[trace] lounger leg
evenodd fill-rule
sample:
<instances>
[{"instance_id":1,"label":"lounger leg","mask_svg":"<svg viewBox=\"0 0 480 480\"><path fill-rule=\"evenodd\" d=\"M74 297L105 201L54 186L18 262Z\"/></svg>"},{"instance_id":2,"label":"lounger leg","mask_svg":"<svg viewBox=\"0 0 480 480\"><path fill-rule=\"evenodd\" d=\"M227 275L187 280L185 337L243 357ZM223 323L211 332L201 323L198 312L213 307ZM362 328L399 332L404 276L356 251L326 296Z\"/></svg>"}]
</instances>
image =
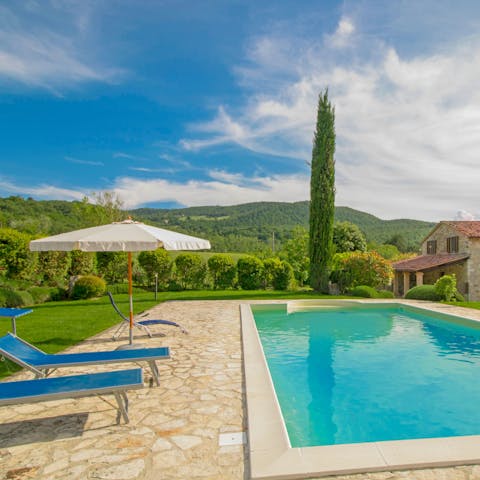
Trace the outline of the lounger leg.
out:
<instances>
[{"instance_id":1,"label":"lounger leg","mask_svg":"<svg viewBox=\"0 0 480 480\"><path fill-rule=\"evenodd\" d=\"M152 375L154 379L157 386L161 385L160 384L159 379L159 373L158 368L155 361L149 361L149 364L151 369Z\"/></svg>"},{"instance_id":2,"label":"lounger leg","mask_svg":"<svg viewBox=\"0 0 480 480\"><path fill-rule=\"evenodd\" d=\"M117 401L118 407L117 419L117 423L120 423L120 417L123 417L125 423L129 423L128 410L128 398L125 392L114 392L115 397Z\"/></svg>"},{"instance_id":3,"label":"lounger leg","mask_svg":"<svg viewBox=\"0 0 480 480\"><path fill-rule=\"evenodd\" d=\"M122 320L122 322L117 329L114 334L112 338L113 340L117 340L119 337L121 333L126 326L126 322L123 322Z\"/></svg>"},{"instance_id":4,"label":"lounger leg","mask_svg":"<svg viewBox=\"0 0 480 480\"><path fill-rule=\"evenodd\" d=\"M149 337L150 338L152 338L152 334L150 330L146 325L142 325L142 326L145 330Z\"/></svg>"}]
</instances>

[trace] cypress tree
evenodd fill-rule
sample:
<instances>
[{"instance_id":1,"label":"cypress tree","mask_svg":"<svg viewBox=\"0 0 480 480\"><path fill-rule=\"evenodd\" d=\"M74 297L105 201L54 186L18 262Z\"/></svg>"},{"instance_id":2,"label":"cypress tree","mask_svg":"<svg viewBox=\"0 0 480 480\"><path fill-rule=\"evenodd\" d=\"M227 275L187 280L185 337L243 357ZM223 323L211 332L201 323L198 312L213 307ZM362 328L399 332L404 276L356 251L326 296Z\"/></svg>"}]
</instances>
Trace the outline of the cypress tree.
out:
<instances>
[{"instance_id":1,"label":"cypress tree","mask_svg":"<svg viewBox=\"0 0 480 480\"><path fill-rule=\"evenodd\" d=\"M333 235L335 188L335 164L334 160L335 144L335 111L328 98L328 89L319 95L316 129L313 142L311 169L310 200L310 217L309 246L310 268L310 284L315 291L328 293L328 285L333 253Z\"/></svg>"}]
</instances>

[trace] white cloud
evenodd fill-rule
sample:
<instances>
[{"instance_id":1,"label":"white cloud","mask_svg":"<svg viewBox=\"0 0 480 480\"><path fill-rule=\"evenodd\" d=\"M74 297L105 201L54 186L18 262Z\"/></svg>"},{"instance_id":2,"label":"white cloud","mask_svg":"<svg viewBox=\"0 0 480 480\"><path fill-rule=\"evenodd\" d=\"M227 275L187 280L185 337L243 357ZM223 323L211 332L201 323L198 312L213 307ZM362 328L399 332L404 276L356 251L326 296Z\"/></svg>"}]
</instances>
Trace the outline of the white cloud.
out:
<instances>
[{"instance_id":1,"label":"white cloud","mask_svg":"<svg viewBox=\"0 0 480 480\"><path fill-rule=\"evenodd\" d=\"M363 61L354 61L355 53L343 59L337 56L329 38L305 51L298 50L290 58L290 76L284 75L281 85L268 89L261 85L255 90L253 86L255 77L264 78L273 72L271 62L249 66L251 94L241 109L222 107L212 121L196 126L191 132L201 132L201 138L184 139L183 144L199 150L229 142L254 151L291 158L291 170L304 171L304 162L310 158L318 95L327 85L336 111L337 151L336 155L337 203L370 212L384 218L416 218L429 220L452 219L458 210L476 211L478 203L478 153L480 149L480 91L477 86L480 75L480 40L476 37L445 50L428 55L404 57L392 46L381 45L377 40L368 42L352 25L342 23L334 35L349 37L355 33L362 43ZM365 55L369 47L374 53ZM242 71L241 82L247 78ZM273 43L264 42L271 49Z\"/></svg>"},{"instance_id":2,"label":"white cloud","mask_svg":"<svg viewBox=\"0 0 480 480\"><path fill-rule=\"evenodd\" d=\"M470 221L479 219L478 215L468 212L464 210L461 210L456 213L454 220L461 221Z\"/></svg>"},{"instance_id":3,"label":"white cloud","mask_svg":"<svg viewBox=\"0 0 480 480\"><path fill-rule=\"evenodd\" d=\"M55 7L55 4L45 4L41 6L32 2L33 12L24 5L25 11L21 7L14 11L5 6L0 6L0 77L14 82L18 82L28 86L46 88L58 94L58 87L91 81L112 83L125 74L121 69L105 66L95 59L95 51L83 41L85 31L88 27L87 3L76 3L69 8ZM35 24L29 21L29 16L33 13L36 20Z\"/></svg>"},{"instance_id":4,"label":"white cloud","mask_svg":"<svg viewBox=\"0 0 480 480\"><path fill-rule=\"evenodd\" d=\"M71 163L87 165L92 166L104 166L104 163L100 161L95 161L85 160L74 158L69 156L65 156L64 159L69 162Z\"/></svg>"},{"instance_id":5,"label":"white cloud","mask_svg":"<svg viewBox=\"0 0 480 480\"><path fill-rule=\"evenodd\" d=\"M331 35L326 35L326 44L332 47L337 48L343 48L347 47L350 43L353 35L355 31L355 27L353 22L351 18L346 17L342 17L339 22L338 26L335 32Z\"/></svg>"},{"instance_id":6,"label":"white cloud","mask_svg":"<svg viewBox=\"0 0 480 480\"><path fill-rule=\"evenodd\" d=\"M246 177L228 174L224 172L211 172L213 180L207 181L192 180L185 182L172 182L162 179L156 179L142 180L128 177L118 178L112 190L124 201L125 208L135 208L149 203L160 202L174 202L187 206L218 205L233 205L246 202L267 201L282 201L287 202L307 199L309 194L309 177L302 175L275 175L267 177Z\"/></svg>"},{"instance_id":7,"label":"white cloud","mask_svg":"<svg viewBox=\"0 0 480 480\"><path fill-rule=\"evenodd\" d=\"M21 186L0 178L0 190L5 194L19 194L23 196L26 195L42 199L55 199L72 201L73 200L81 200L85 197L85 193L81 191L56 187L57 186L44 184L35 186Z\"/></svg>"}]
</instances>

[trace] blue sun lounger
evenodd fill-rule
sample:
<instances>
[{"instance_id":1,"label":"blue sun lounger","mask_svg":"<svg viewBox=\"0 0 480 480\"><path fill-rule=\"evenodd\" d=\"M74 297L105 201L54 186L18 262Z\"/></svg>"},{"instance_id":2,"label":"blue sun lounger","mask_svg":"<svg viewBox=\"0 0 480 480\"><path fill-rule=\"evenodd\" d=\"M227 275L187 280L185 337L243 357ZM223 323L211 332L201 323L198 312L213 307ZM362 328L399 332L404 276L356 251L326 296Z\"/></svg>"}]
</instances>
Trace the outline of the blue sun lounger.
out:
<instances>
[{"instance_id":1,"label":"blue sun lounger","mask_svg":"<svg viewBox=\"0 0 480 480\"><path fill-rule=\"evenodd\" d=\"M73 367L89 365L101 365L111 363L138 362L148 362L155 382L159 386L159 375L156 360L171 358L170 357L169 347L143 348L108 351L56 354L47 354L24 340L8 332L6 335L0 338L0 355L11 360L21 366L28 369L34 373L37 378L47 376L54 370L65 367Z\"/></svg>"},{"instance_id":2,"label":"blue sun lounger","mask_svg":"<svg viewBox=\"0 0 480 480\"><path fill-rule=\"evenodd\" d=\"M168 325L180 328L183 333L188 333L186 329L182 326L176 322L167 320L159 319L152 319L150 320L134 320L133 325L138 328L145 331L150 338L152 337L152 333L148 327L152 325ZM107 294L113 307L123 320L123 321L120 325L115 332L113 336L113 340L116 340L120 335L123 330L129 325L130 321L120 310L114 301L113 296L111 292L107 292Z\"/></svg>"},{"instance_id":3,"label":"blue sun lounger","mask_svg":"<svg viewBox=\"0 0 480 480\"><path fill-rule=\"evenodd\" d=\"M128 410L128 400L126 392L129 390L143 388L143 373L141 369L135 369L50 378L44 378L32 380L5 382L0 382L0 406L13 405L71 398L77 398L97 395L114 394L118 405L117 424L123 416L125 423L129 423Z\"/></svg>"}]
</instances>

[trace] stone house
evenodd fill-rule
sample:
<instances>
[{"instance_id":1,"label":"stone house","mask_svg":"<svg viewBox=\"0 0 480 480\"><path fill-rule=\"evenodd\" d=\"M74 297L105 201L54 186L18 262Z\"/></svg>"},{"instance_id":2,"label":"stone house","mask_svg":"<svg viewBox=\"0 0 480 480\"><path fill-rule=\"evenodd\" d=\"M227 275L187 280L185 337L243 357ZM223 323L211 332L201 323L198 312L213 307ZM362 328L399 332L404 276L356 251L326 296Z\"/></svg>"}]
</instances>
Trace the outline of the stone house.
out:
<instances>
[{"instance_id":1,"label":"stone house","mask_svg":"<svg viewBox=\"0 0 480 480\"><path fill-rule=\"evenodd\" d=\"M394 273L393 287L395 296L403 296L413 286L425 284L434 284L442 275L455 274L457 279L457 289L470 301L480 301L480 221L441 221L430 233L423 242L421 255L410 259L393 263Z\"/></svg>"}]
</instances>

